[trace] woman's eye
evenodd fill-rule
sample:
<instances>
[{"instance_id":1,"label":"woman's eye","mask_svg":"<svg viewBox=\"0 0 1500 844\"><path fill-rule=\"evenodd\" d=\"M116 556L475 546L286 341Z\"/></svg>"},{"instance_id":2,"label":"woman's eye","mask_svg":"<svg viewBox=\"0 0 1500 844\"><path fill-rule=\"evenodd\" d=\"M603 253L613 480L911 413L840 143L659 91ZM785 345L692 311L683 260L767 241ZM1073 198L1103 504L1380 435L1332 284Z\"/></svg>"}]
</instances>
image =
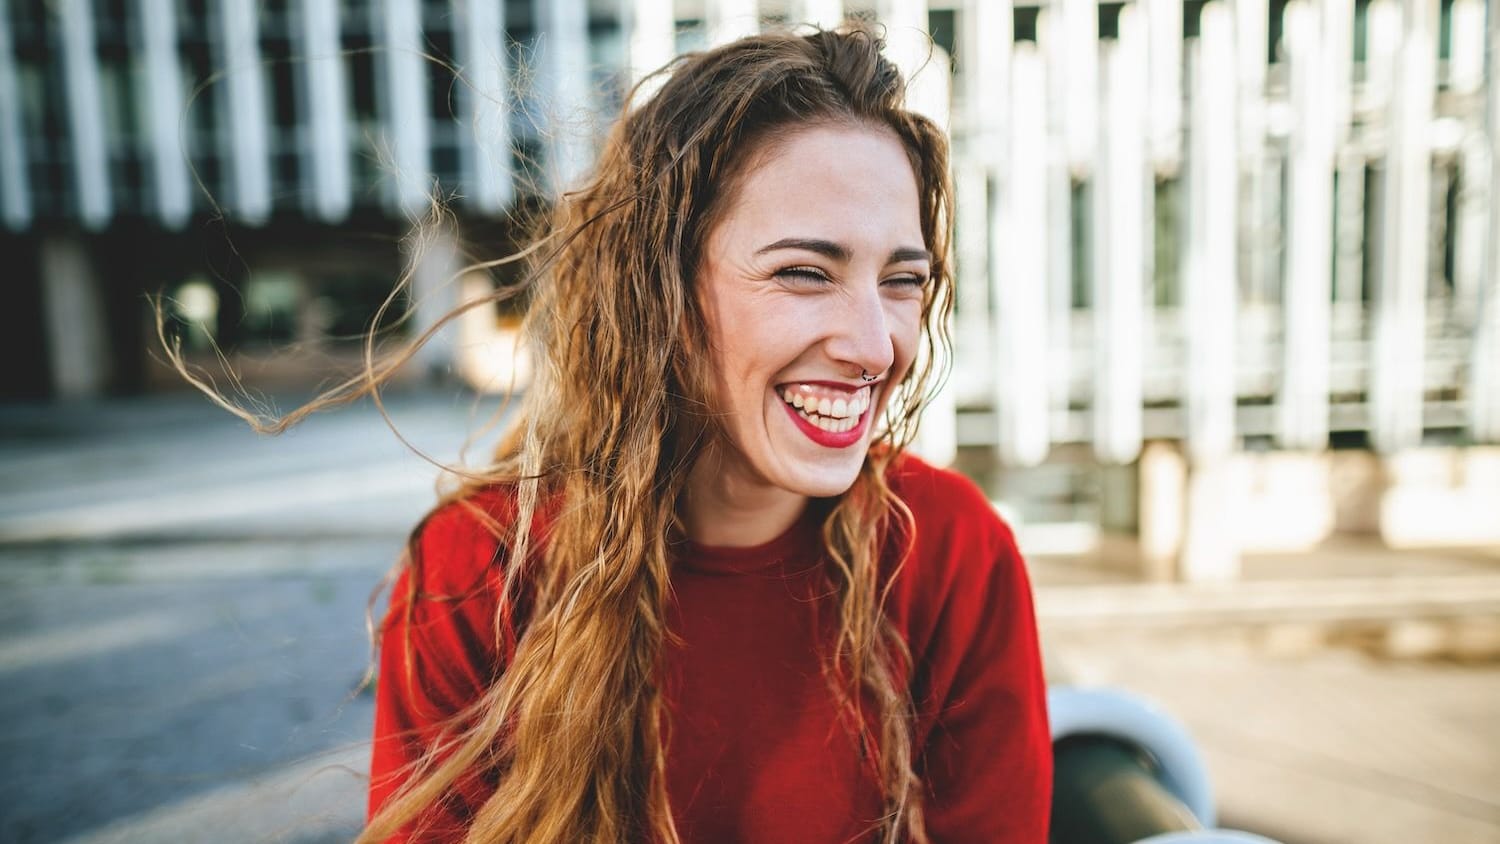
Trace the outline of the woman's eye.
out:
<instances>
[{"instance_id":1,"label":"woman's eye","mask_svg":"<svg viewBox=\"0 0 1500 844\"><path fill-rule=\"evenodd\" d=\"M886 279L885 284L899 288L919 289L926 285L929 279L926 275L900 275Z\"/></svg>"},{"instance_id":2,"label":"woman's eye","mask_svg":"<svg viewBox=\"0 0 1500 844\"><path fill-rule=\"evenodd\" d=\"M821 284L831 281L830 277L820 269L810 266L796 266L781 270L776 273L777 277L787 279L798 283Z\"/></svg>"}]
</instances>

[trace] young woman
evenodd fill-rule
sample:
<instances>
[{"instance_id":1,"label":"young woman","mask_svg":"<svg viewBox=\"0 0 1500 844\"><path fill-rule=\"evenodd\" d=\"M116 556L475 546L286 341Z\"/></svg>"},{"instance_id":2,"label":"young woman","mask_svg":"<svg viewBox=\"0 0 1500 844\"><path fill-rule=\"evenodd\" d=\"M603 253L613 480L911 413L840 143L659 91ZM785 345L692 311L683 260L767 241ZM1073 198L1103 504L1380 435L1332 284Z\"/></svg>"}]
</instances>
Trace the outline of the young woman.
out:
<instances>
[{"instance_id":1,"label":"young woman","mask_svg":"<svg viewBox=\"0 0 1500 844\"><path fill-rule=\"evenodd\" d=\"M923 366L951 301L949 164L941 130L903 107L903 81L868 30L756 36L676 61L655 95L628 108L610 136L591 182L561 200L537 255L527 324L537 375L493 465L416 528L383 625L367 841L635 842L1045 841L1051 779L1050 747L1030 588L1011 534L973 484L904 453L933 375Z\"/></svg>"}]
</instances>

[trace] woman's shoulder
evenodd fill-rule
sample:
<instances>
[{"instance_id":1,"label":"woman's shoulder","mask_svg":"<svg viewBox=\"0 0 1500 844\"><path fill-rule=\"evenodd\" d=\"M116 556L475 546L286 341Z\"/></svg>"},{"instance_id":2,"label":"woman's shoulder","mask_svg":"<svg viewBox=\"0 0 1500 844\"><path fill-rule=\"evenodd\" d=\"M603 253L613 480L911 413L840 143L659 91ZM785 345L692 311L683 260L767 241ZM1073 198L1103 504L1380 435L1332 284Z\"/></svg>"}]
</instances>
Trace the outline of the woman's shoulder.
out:
<instances>
[{"instance_id":1,"label":"woman's shoulder","mask_svg":"<svg viewBox=\"0 0 1500 844\"><path fill-rule=\"evenodd\" d=\"M1029 575L1012 530L977 484L955 471L936 467L914 456L904 456L892 467L888 477L890 485L912 513L912 532L895 575L889 609L917 659L937 659L940 653L964 653L974 641L987 637L1012 635L977 632L1031 617Z\"/></svg>"},{"instance_id":2,"label":"woman's shoulder","mask_svg":"<svg viewBox=\"0 0 1500 844\"><path fill-rule=\"evenodd\" d=\"M513 535L517 509L517 495L513 485L491 485L468 491L441 503L429 512L413 529L408 548L411 561L419 567L423 592L453 595L472 589L498 574L504 557L504 551Z\"/></svg>"},{"instance_id":3,"label":"woman's shoulder","mask_svg":"<svg viewBox=\"0 0 1500 844\"><path fill-rule=\"evenodd\" d=\"M416 534L430 539L450 542L483 541L485 537L499 538L512 527L517 508L517 492L512 484L493 484L469 490L444 500L427 513L415 529Z\"/></svg>"},{"instance_id":4,"label":"woman's shoulder","mask_svg":"<svg viewBox=\"0 0 1500 844\"><path fill-rule=\"evenodd\" d=\"M913 601L945 601L956 592L983 591L998 583L1010 583L1025 577L1023 562L1013 532L983 490L969 478L953 470L937 467L913 455L904 455L894 461L887 475L890 486L911 512L913 533L899 578L900 588Z\"/></svg>"},{"instance_id":5,"label":"woman's shoulder","mask_svg":"<svg viewBox=\"0 0 1500 844\"><path fill-rule=\"evenodd\" d=\"M887 475L891 488L910 510L919 532L935 536L950 536L960 532L972 540L980 540L996 543L1013 543L1013 533L984 491L971 479L956 471L935 466L915 455L904 453L893 461Z\"/></svg>"}]
</instances>

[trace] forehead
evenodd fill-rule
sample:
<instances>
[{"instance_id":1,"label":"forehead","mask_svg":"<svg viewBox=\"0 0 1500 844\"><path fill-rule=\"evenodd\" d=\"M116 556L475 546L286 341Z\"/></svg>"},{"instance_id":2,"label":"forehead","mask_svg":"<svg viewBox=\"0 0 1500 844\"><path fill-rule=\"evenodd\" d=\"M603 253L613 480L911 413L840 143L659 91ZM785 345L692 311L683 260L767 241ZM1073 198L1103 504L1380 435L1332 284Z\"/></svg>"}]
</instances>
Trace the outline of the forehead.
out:
<instances>
[{"instance_id":1,"label":"forehead","mask_svg":"<svg viewBox=\"0 0 1500 844\"><path fill-rule=\"evenodd\" d=\"M772 138L750 156L729 200L717 236L731 238L821 237L856 248L863 246L888 252L894 245L923 247L918 186L906 150L892 131L866 126L829 125L812 127Z\"/></svg>"}]
</instances>

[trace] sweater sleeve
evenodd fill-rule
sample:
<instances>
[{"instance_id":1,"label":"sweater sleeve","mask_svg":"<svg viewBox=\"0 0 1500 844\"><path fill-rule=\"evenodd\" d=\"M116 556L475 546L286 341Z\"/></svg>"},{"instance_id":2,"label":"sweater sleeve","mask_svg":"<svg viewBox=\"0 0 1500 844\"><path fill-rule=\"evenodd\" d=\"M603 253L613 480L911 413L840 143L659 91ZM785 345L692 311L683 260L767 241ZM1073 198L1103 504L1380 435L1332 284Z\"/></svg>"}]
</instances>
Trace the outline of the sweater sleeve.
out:
<instances>
[{"instance_id":1,"label":"sweater sleeve","mask_svg":"<svg viewBox=\"0 0 1500 844\"><path fill-rule=\"evenodd\" d=\"M389 609L381 628L368 809L371 818L413 775L418 765L454 724L455 717L477 700L499 675L499 650L494 627L498 590L498 543L462 508L451 505L433 515L418 531L411 550L416 564L402 573L393 587ZM448 842L461 840L474 814L495 788L493 776L480 770L464 774L447 795L388 841Z\"/></svg>"},{"instance_id":2,"label":"sweater sleeve","mask_svg":"<svg viewBox=\"0 0 1500 844\"><path fill-rule=\"evenodd\" d=\"M920 774L928 783L927 826L932 842L986 841L1007 844L1042 844L1047 841L1052 782L1052 751L1032 594L1026 570L1009 528L1001 527L998 545L988 559L966 561L947 598L940 646L934 650L931 670L932 690L940 690L938 715L925 743Z\"/></svg>"}]
</instances>

